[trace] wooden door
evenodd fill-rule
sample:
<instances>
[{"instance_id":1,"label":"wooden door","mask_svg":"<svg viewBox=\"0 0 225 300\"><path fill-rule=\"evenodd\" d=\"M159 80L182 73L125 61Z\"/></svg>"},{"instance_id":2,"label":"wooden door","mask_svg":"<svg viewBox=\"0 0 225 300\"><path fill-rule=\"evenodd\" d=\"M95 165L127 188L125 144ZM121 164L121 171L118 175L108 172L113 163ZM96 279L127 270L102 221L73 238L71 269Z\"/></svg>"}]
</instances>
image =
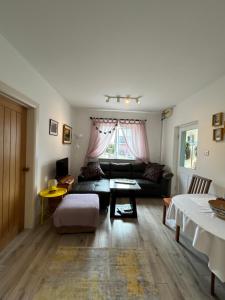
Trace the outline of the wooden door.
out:
<instances>
[{"instance_id":1,"label":"wooden door","mask_svg":"<svg viewBox=\"0 0 225 300\"><path fill-rule=\"evenodd\" d=\"M25 197L24 193L25 187L25 175L22 169L25 167L26 137L26 108L8 99L7 97L0 95L0 249L15 237L24 227L24 209Z\"/></svg>"}]
</instances>

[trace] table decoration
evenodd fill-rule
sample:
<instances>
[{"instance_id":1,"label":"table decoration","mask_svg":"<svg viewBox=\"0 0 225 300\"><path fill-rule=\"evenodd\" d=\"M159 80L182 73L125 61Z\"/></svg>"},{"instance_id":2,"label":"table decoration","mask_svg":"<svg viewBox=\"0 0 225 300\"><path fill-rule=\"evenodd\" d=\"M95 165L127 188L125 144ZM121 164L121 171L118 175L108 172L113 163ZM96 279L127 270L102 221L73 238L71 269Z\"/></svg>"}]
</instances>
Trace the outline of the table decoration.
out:
<instances>
[{"instance_id":1,"label":"table decoration","mask_svg":"<svg viewBox=\"0 0 225 300\"><path fill-rule=\"evenodd\" d=\"M216 216L225 220L225 200L220 198L218 198L214 200L209 200L208 202L212 210L216 215Z\"/></svg>"}]
</instances>

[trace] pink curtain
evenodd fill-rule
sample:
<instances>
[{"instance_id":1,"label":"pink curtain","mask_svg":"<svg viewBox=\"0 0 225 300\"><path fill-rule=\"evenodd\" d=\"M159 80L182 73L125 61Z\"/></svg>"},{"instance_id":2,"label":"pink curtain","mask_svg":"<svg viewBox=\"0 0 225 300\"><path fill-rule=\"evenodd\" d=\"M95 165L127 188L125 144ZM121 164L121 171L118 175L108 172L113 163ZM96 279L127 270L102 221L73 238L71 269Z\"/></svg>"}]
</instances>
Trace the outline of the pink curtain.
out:
<instances>
[{"instance_id":1,"label":"pink curtain","mask_svg":"<svg viewBox=\"0 0 225 300\"><path fill-rule=\"evenodd\" d=\"M145 125L145 121L135 121L131 122L131 121L128 122L120 120L119 125L121 129L126 143L130 151L135 158L142 161L147 162L149 161L149 153L147 137Z\"/></svg>"},{"instance_id":2,"label":"pink curtain","mask_svg":"<svg viewBox=\"0 0 225 300\"><path fill-rule=\"evenodd\" d=\"M86 156L86 159L94 158L98 157L102 154L103 154L109 144L113 134L115 134L115 129L118 123L113 120L106 120L96 119L92 120L90 137L89 144Z\"/></svg>"}]
</instances>

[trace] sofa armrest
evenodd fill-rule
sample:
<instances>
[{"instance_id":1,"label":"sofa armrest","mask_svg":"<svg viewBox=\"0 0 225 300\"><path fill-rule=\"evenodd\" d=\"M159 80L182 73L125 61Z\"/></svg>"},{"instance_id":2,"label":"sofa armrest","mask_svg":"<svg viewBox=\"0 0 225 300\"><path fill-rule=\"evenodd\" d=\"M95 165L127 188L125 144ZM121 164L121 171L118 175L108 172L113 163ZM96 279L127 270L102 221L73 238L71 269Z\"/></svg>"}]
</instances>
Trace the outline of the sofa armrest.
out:
<instances>
[{"instance_id":1,"label":"sofa armrest","mask_svg":"<svg viewBox=\"0 0 225 300\"><path fill-rule=\"evenodd\" d=\"M79 174L78 177L78 182L80 182L93 181L94 179L94 181L102 179L107 179L107 177L105 176L101 176L101 178L95 178L85 179L85 177L81 174Z\"/></svg>"},{"instance_id":2,"label":"sofa armrest","mask_svg":"<svg viewBox=\"0 0 225 300\"><path fill-rule=\"evenodd\" d=\"M173 176L173 173L166 171L164 171L162 175L162 178L166 180L171 180Z\"/></svg>"},{"instance_id":3,"label":"sofa armrest","mask_svg":"<svg viewBox=\"0 0 225 300\"><path fill-rule=\"evenodd\" d=\"M170 172L165 172L167 171L163 172L162 177L160 182L161 188L161 196L164 197L170 197L171 193L171 185L173 174Z\"/></svg>"},{"instance_id":4,"label":"sofa armrest","mask_svg":"<svg viewBox=\"0 0 225 300\"><path fill-rule=\"evenodd\" d=\"M78 177L78 182L81 182L86 181L83 175L81 174L79 174Z\"/></svg>"}]
</instances>

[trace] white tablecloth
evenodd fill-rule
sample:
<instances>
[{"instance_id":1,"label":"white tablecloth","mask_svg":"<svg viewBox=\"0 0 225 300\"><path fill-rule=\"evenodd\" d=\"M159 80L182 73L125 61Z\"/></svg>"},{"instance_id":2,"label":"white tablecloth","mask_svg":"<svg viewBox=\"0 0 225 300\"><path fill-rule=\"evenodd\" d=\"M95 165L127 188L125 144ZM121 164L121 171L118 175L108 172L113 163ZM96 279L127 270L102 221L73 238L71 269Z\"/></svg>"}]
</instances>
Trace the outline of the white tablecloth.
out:
<instances>
[{"instance_id":1,"label":"white tablecloth","mask_svg":"<svg viewBox=\"0 0 225 300\"><path fill-rule=\"evenodd\" d=\"M204 195L194 194L185 194L174 196L167 212L167 221L175 220L176 224L180 226L184 233L192 240L192 244L194 248L208 256L209 260L208 267L222 282L225 282L225 221L217 217L212 211L208 203L208 200L215 199L215 196L203 194Z\"/></svg>"}]
</instances>

